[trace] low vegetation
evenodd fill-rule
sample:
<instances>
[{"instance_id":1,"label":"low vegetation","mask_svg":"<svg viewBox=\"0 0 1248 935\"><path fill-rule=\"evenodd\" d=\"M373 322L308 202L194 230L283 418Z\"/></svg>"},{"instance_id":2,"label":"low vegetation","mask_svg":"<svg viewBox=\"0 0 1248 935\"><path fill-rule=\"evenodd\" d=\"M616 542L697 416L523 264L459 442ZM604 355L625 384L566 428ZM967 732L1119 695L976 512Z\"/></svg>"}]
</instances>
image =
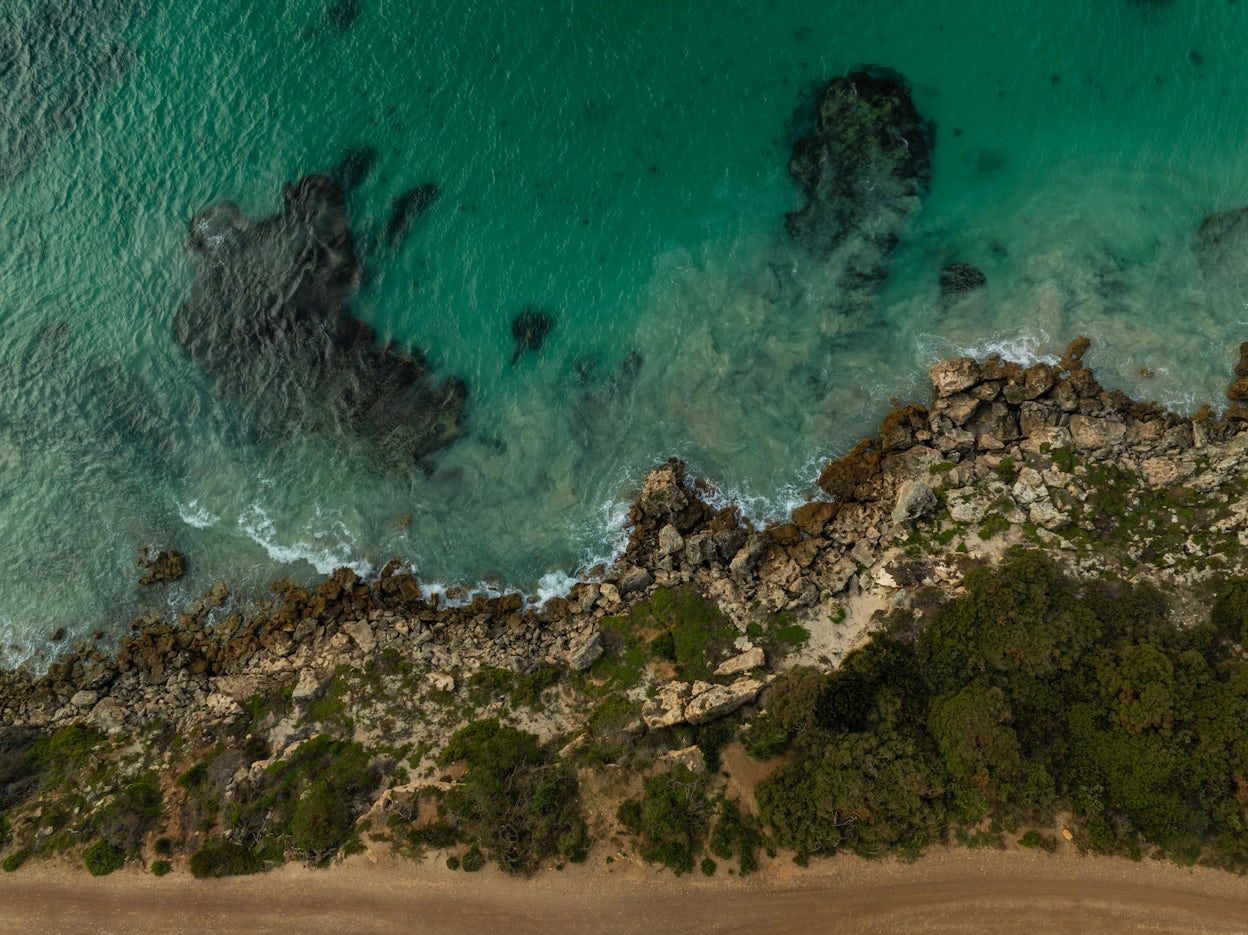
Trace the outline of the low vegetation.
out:
<instances>
[{"instance_id":1,"label":"low vegetation","mask_svg":"<svg viewBox=\"0 0 1248 935\"><path fill-rule=\"evenodd\" d=\"M1077 583L1041 554L1015 548L997 566L970 567L957 597L918 599L836 667L800 663L777 675L759 701L705 724L645 728L640 716L657 679L711 680L741 634L711 601L688 589L668 590L603 623L605 653L588 671L484 669L462 678L461 692L435 696L438 705L458 698L444 748L361 740L353 719L361 692L385 693L381 678L417 678L390 659L381 670L339 670L300 710L288 688L247 699L234 725L193 742L155 724L144 737L109 737L86 728L0 731L0 867L7 872L61 853L99 876L144 863L155 876L187 870L199 878L254 873L292 859L320 867L382 841L409 857L430 856L451 868L474 873L489 863L515 875L586 858L591 828L673 874L746 875L783 848L799 860L840 852L913 858L931 844L1081 850L1248 870L1248 660L1248 579L1224 578L1208 586L1208 620L1178 625L1164 594L1112 578ZM809 632L789 615L760 613L748 636L773 659L804 645ZM739 742L767 774L749 795L724 777ZM538 737L546 715L572 703L575 726ZM273 731L279 721L297 735Z\"/></svg>"}]
</instances>

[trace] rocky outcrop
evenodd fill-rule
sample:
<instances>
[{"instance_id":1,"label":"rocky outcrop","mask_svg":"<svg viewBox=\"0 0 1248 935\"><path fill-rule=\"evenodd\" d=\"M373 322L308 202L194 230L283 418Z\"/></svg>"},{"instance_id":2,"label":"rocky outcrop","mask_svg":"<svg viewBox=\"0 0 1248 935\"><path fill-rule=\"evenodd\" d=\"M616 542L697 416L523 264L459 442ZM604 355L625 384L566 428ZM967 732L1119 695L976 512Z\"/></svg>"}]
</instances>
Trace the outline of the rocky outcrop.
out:
<instances>
[{"instance_id":1,"label":"rocky outcrop","mask_svg":"<svg viewBox=\"0 0 1248 935\"><path fill-rule=\"evenodd\" d=\"M187 233L187 245L198 261L196 278L174 320L174 337L190 359L211 379L217 392L228 399L253 433L277 439L296 425L302 431L322 431L339 426L368 441L390 463L412 462L453 442L462 434L467 391L460 379L435 380L422 354L376 345L372 329L349 314L345 304L360 282L360 271L342 189L326 176L308 176L284 187L280 211L259 220L248 219L232 201L214 202L196 214Z\"/></svg>"},{"instance_id":2,"label":"rocky outcrop","mask_svg":"<svg viewBox=\"0 0 1248 935\"><path fill-rule=\"evenodd\" d=\"M185 573L186 562L183 554L173 550L160 550L152 553L145 547L140 550L138 564L142 572L139 582L141 586L149 586L157 583L178 581Z\"/></svg>"}]
</instances>

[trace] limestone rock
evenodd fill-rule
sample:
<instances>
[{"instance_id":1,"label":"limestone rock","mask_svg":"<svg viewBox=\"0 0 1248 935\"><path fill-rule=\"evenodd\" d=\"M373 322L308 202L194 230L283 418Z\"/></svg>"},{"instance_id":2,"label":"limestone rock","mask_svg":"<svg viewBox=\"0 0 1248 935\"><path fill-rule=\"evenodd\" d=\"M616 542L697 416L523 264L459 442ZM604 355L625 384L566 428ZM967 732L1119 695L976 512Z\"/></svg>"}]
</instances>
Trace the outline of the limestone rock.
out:
<instances>
[{"instance_id":1,"label":"limestone rock","mask_svg":"<svg viewBox=\"0 0 1248 935\"><path fill-rule=\"evenodd\" d=\"M1195 471L1195 465L1178 461L1173 458L1159 457L1145 459L1140 467L1142 477L1146 484L1155 489L1168 487L1180 482L1191 476Z\"/></svg>"},{"instance_id":2,"label":"limestone rock","mask_svg":"<svg viewBox=\"0 0 1248 935\"><path fill-rule=\"evenodd\" d=\"M582 671L589 668L602 656L604 651L600 632L596 630L586 638L575 644L568 650L567 659L569 667L574 671Z\"/></svg>"},{"instance_id":3,"label":"limestone rock","mask_svg":"<svg viewBox=\"0 0 1248 935\"><path fill-rule=\"evenodd\" d=\"M740 548L731 561L729 567L730 572L735 575L747 575L753 571L768 545L767 539L763 536L755 534L749 537L744 545Z\"/></svg>"},{"instance_id":4,"label":"limestone rock","mask_svg":"<svg viewBox=\"0 0 1248 935\"><path fill-rule=\"evenodd\" d=\"M1066 525L1069 521L1068 515L1060 511L1049 499L1043 499L1032 504L1029 508L1029 518L1031 522L1050 530Z\"/></svg>"},{"instance_id":5,"label":"limestone rock","mask_svg":"<svg viewBox=\"0 0 1248 935\"><path fill-rule=\"evenodd\" d=\"M343 629L357 645L362 652L366 654L372 651L377 641L371 625L366 621L354 621L343 624Z\"/></svg>"},{"instance_id":6,"label":"limestone rock","mask_svg":"<svg viewBox=\"0 0 1248 935\"><path fill-rule=\"evenodd\" d=\"M895 523L911 522L920 518L936 506L937 499L931 488L920 480L912 479L901 484L891 516Z\"/></svg>"},{"instance_id":7,"label":"limestone rock","mask_svg":"<svg viewBox=\"0 0 1248 935\"><path fill-rule=\"evenodd\" d=\"M654 697L646 700L642 710L642 717L647 727L652 730L660 730L683 722L685 718L685 706L690 696L690 683L672 681L659 686Z\"/></svg>"},{"instance_id":8,"label":"limestone rock","mask_svg":"<svg viewBox=\"0 0 1248 935\"><path fill-rule=\"evenodd\" d=\"M703 682L695 682L692 687L692 696L685 707L685 719L691 724L696 725L708 723L732 712L757 698L764 685L762 681L750 678L741 678L728 685L713 685Z\"/></svg>"},{"instance_id":9,"label":"limestone rock","mask_svg":"<svg viewBox=\"0 0 1248 935\"><path fill-rule=\"evenodd\" d=\"M304 668L300 673L299 678L292 692L292 699L297 702L305 701L315 696L321 687L321 680L312 668Z\"/></svg>"},{"instance_id":10,"label":"limestone rock","mask_svg":"<svg viewBox=\"0 0 1248 935\"><path fill-rule=\"evenodd\" d=\"M969 486L950 491L947 499L950 516L956 521L967 523L979 523L987 513L988 505L981 491L975 487Z\"/></svg>"},{"instance_id":11,"label":"limestone rock","mask_svg":"<svg viewBox=\"0 0 1248 935\"><path fill-rule=\"evenodd\" d=\"M434 690L444 692L455 692L456 684L454 677L448 673L442 672L435 672L427 675L427 681Z\"/></svg>"},{"instance_id":12,"label":"limestone rock","mask_svg":"<svg viewBox=\"0 0 1248 935\"><path fill-rule=\"evenodd\" d=\"M940 361L929 368L929 378L933 386L936 398L941 399L969 389L979 381L980 371L978 363L970 357L964 357L951 360Z\"/></svg>"},{"instance_id":13,"label":"limestone rock","mask_svg":"<svg viewBox=\"0 0 1248 935\"><path fill-rule=\"evenodd\" d=\"M1076 445L1084 450L1103 449L1115 446L1122 441L1126 433L1126 427L1119 421L1103 418L1097 418L1079 414L1071 416L1069 430Z\"/></svg>"},{"instance_id":14,"label":"limestone rock","mask_svg":"<svg viewBox=\"0 0 1248 935\"><path fill-rule=\"evenodd\" d=\"M83 689L78 691L71 697L70 702L74 707L81 708L91 707L96 704L99 696L97 692Z\"/></svg>"},{"instance_id":15,"label":"limestone rock","mask_svg":"<svg viewBox=\"0 0 1248 935\"><path fill-rule=\"evenodd\" d=\"M669 523L663 526L659 533L658 539L659 553L663 555L670 555L680 551L684 546L684 539L675 526Z\"/></svg>"},{"instance_id":16,"label":"limestone rock","mask_svg":"<svg viewBox=\"0 0 1248 935\"><path fill-rule=\"evenodd\" d=\"M752 669L763 667L766 661L764 650L760 647L754 647L726 660L717 667L714 674L718 676L736 675L747 672Z\"/></svg>"},{"instance_id":17,"label":"limestone rock","mask_svg":"<svg viewBox=\"0 0 1248 935\"><path fill-rule=\"evenodd\" d=\"M704 755L700 747L695 745L663 753L661 758L662 762L675 766L683 766L696 774L703 773L706 767Z\"/></svg>"},{"instance_id":18,"label":"limestone rock","mask_svg":"<svg viewBox=\"0 0 1248 935\"><path fill-rule=\"evenodd\" d=\"M652 575L646 569L639 567L632 567L623 573L616 582L616 587L621 595L627 594L643 590L649 586L653 580Z\"/></svg>"}]
</instances>

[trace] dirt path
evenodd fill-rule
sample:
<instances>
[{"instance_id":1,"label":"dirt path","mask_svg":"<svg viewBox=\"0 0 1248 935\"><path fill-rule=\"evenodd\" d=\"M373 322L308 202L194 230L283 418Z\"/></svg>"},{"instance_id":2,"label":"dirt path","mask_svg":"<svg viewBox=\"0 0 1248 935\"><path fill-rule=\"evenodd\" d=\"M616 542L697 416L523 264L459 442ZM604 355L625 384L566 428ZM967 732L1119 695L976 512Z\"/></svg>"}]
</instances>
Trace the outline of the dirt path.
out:
<instances>
[{"instance_id":1,"label":"dirt path","mask_svg":"<svg viewBox=\"0 0 1248 935\"><path fill-rule=\"evenodd\" d=\"M802 872L771 870L749 880L675 880L641 868L574 870L519 882L486 870L474 876L407 864L356 865L321 872L289 867L271 875L223 881L197 881L181 875L159 879L133 872L98 880L72 869L31 867L0 879L0 932L44 935L91 932L180 933L302 932L343 934L382 932L506 935L534 933L805 933L983 932L1040 934L1061 932L1248 933L1248 881L1227 874L1152 863L1053 857L1028 853L943 852L909 866L841 858Z\"/></svg>"}]
</instances>

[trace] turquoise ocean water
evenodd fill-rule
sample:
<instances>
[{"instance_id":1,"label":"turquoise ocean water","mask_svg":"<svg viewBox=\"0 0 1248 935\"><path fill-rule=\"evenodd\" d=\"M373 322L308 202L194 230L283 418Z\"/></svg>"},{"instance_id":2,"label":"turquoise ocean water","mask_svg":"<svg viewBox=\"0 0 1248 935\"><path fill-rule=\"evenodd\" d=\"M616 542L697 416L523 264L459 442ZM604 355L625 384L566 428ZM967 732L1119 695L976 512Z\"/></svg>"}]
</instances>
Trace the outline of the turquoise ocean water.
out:
<instances>
[{"instance_id":1,"label":"turquoise ocean water","mask_svg":"<svg viewBox=\"0 0 1248 935\"><path fill-rule=\"evenodd\" d=\"M48 633L118 629L137 608L180 603L221 577L251 590L280 575L306 580L343 562L373 569L392 555L410 560L424 580L550 591L582 565L610 555L627 501L653 462L675 454L760 518L810 493L817 463L873 426L894 396L922 394L927 364L958 349L1050 355L1081 331L1097 339L1090 358L1105 382L1184 409L1221 396L1236 343L1248 336L1247 291L1232 271L1203 275L1192 246L1207 213L1248 204L1247 5L1219 0L894 1L468 2L457 0L272 0L262 3L117 0L2 0L0 50L0 642L9 663L46 654ZM328 167L361 145L377 149L377 165L349 202L368 277L351 306L382 338L421 348L440 374L461 376L469 388L467 435L419 469L383 469L351 438L319 434L256 442L172 340L172 317L193 276L182 246L189 215L213 199L232 198L254 217L276 210L282 182ZM872 314L851 320L827 313L837 274L790 245L782 216L800 200L785 168L799 109L821 82L863 62L889 66L908 77L918 109L936 125L932 185L898 248ZM152 593L138 589L134 554L141 545L174 546L188 556L189 576ZM398 246L381 237L392 198L426 180L441 194ZM528 305L548 310L556 324L541 350L512 363L511 318ZM957 259L983 268L989 286L954 304L939 300L937 271Z\"/></svg>"}]
</instances>

